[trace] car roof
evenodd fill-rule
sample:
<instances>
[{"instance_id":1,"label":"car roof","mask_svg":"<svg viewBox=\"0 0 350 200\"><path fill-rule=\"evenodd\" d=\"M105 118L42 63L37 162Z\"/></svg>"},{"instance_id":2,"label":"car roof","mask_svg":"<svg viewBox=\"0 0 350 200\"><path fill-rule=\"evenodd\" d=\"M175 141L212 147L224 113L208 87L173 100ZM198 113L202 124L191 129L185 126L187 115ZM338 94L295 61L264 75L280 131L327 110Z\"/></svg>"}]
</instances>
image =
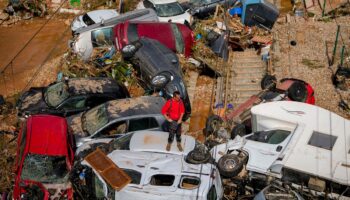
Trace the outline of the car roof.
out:
<instances>
[{"instance_id":1,"label":"car roof","mask_svg":"<svg viewBox=\"0 0 350 200\"><path fill-rule=\"evenodd\" d=\"M27 149L28 153L57 156L63 156L68 154L67 131L67 123L65 118L56 116L48 115L33 115L28 118L26 122L27 124L26 128L27 130Z\"/></svg>"},{"instance_id":2,"label":"car roof","mask_svg":"<svg viewBox=\"0 0 350 200\"><path fill-rule=\"evenodd\" d=\"M160 114L162 108L165 103L165 102L164 98L160 97L150 96L140 96L142 97L137 97L122 99L115 100L109 101L105 104L107 109L108 117L109 121L116 119L130 116L143 115L151 115Z\"/></svg>"},{"instance_id":3,"label":"car roof","mask_svg":"<svg viewBox=\"0 0 350 200\"><path fill-rule=\"evenodd\" d=\"M195 139L191 136L187 135L182 135L182 141L181 141L184 151L180 152L177 147L175 142L172 143L171 151L166 151L166 149L165 148L168 142L168 137L169 133L167 132L159 131L155 131L143 130L145 131L140 131L134 132L133 136L131 138L129 146L130 150L130 151L145 152L152 152L172 154L179 155L186 155L192 150L195 148L196 143Z\"/></svg>"},{"instance_id":4,"label":"car roof","mask_svg":"<svg viewBox=\"0 0 350 200\"><path fill-rule=\"evenodd\" d=\"M153 4L165 4L177 2L177 0L148 0Z\"/></svg>"},{"instance_id":5,"label":"car roof","mask_svg":"<svg viewBox=\"0 0 350 200\"><path fill-rule=\"evenodd\" d=\"M113 79L112 78L98 77L93 77L89 78L73 78L68 80L67 83L69 88L69 92L75 94L96 94L113 93L120 92L120 90L123 90L124 86ZM126 92L126 89L125 91L122 92Z\"/></svg>"}]
</instances>

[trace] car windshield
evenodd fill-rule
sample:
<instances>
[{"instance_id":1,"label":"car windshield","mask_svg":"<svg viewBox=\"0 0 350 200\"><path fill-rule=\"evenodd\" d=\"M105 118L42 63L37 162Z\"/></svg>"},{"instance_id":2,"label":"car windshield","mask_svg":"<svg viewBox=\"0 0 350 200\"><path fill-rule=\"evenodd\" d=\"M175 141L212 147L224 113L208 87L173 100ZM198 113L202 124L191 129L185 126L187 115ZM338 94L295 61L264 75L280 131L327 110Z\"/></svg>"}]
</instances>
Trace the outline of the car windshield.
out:
<instances>
[{"instance_id":1,"label":"car windshield","mask_svg":"<svg viewBox=\"0 0 350 200\"><path fill-rule=\"evenodd\" d=\"M282 142L289 136L291 132L290 131L282 130L272 130L268 131L259 131L254 133L250 136L246 138L246 139L264 143L271 144L278 144Z\"/></svg>"},{"instance_id":2,"label":"car windshield","mask_svg":"<svg viewBox=\"0 0 350 200\"><path fill-rule=\"evenodd\" d=\"M177 2L172 2L174 3L162 4L156 4L155 7L156 12L159 17L169 17L179 15L184 13L184 11L180 4Z\"/></svg>"},{"instance_id":3,"label":"car windshield","mask_svg":"<svg viewBox=\"0 0 350 200\"><path fill-rule=\"evenodd\" d=\"M33 154L28 154L25 158L21 175L21 180L32 180L37 182L48 183L63 183L68 181L68 171L66 163L66 158L63 156L52 156Z\"/></svg>"},{"instance_id":4,"label":"car windshield","mask_svg":"<svg viewBox=\"0 0 350 200\"><path fill-rule=\"evenodd\" d=\"M83 22L87 25L89 25L87 26L91 25L96 23L90 18L88 14L84 14L82 18Z\"/></svg>"},{"instance_id":5,"label":"car windshield","mask_svg":"<svg viewBox=\"0 0 350 200\"><path fill-rule=\"evenodd\" d=\"M68 90L68 86L63 82L59 82L47 88L47 89L44 96L45 96L45 101L47 102L49 106L56 107L61 104L64 100L68 98L69 94Z\"/></svg>"},{"instance_id":6,"label":"car windshield","mask_svg":"<svg viewBox=\"0 0 350 200\"><path fill-rule=\"evenodd\" d=\"M94 133L105 125L108 121L108 117L107 113L106 104L102 104L102 105L96 107L92 109L85 113L82 117L82 123L84 131L85 131L90 135L94 134Z\"/></svg>"}]
</instances>

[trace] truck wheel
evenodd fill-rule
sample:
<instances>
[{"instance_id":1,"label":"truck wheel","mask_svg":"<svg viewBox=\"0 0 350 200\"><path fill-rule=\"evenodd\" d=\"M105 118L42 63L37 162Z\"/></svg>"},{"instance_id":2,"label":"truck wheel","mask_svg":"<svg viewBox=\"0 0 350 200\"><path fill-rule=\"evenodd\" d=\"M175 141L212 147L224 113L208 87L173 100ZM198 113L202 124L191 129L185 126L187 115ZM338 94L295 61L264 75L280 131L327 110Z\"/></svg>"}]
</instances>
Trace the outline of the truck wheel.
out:
<instances>
[{"instance_id":1,"label":"truck wheel","mask_svg":"<svg viewBox=\"0 0 350 200\"><path fill-rule=\"evenodd\" d=\"M216 131L218 130L220 125L223 121L218 115L211 115L213 116L209 116L206 122L205 132L206 136L208 136L212 134Z\"/></svg>"},{"instance_id":2,"label":"truck wheel","mask_svg":"<svg viewBox=\"0 0 350 200\"><path fill-rule=\"evenodd\" d=\"M191 164L201 164L206 163L210 160L211 156L209 152L210 151L205 151L205 152L194 149L195 150L190 151L186 157L186 162L187 162Z\"/></svg>"},{"instance_id":3,"label":"truck wheel","mask_svg":"<svg viewBox=\"0 0 350 200\"><path fill-rule=\"evenodd\" d=\"M231 139L234 139L237 135L242 136L246 135L246 130L245 125L241 124L238 124L232 129L231 134Z\"/></svg>"},{"instance_id":4,"label":"truck wheel","mask_svg":"<svg viewBox=\"0 0 350 200\"><path fill-rule=\"evenodd\" d=\"M240 161L237 155L229 154L227 154L220 158L217 165L218 165L218 169L220 173L223 177L230 178L236 176L240 173L243 168L243 162Z\"/></svg>"},{"instance_id":5,"label":"truck wheel","mask_svg":"<svg viewBox=\"0 0 350 200\"><path fill-rule=\"evenodd\" d=\"M305 102L307 97L307 90L305 84L301 82L297 81L293 83L288 90L288 96L291 100L301 102Z\"/></svg>"},{"instance_id":6,"label":"truck wheel","mask_svg":"<svg viewBox=\"0 0 350 200\"><path fill-rule=\"evenodd\" d=\"M276 81L277 81L276 77L271 75L265 75L261 81L261 87L263 90L269 87L269 86L273 88L269 88L271 89L275 89L276 85ZM272 86L269 85L273 84L272 85Z\"/></svg>"}]
</instances>

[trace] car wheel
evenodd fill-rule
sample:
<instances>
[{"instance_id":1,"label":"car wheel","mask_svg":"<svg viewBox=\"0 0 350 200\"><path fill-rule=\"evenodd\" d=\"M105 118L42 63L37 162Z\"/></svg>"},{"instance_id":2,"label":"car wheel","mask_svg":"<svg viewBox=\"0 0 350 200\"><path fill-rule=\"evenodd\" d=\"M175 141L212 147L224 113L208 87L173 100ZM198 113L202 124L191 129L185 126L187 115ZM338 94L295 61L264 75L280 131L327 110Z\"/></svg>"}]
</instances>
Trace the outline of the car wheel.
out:
<instances>
[{"instance_id":1,"label":"car wheel","mask_svg":"<svg viewBox=\"0 0 350 200\"><path fill-rule=\"evenodd\" d=\"M213 116L209 116L206 122L205 132L207 137L208 136L212 134L219 129L220 126L223 122L222 118L217 115L211 115Z\"/></svg>"},{"instance_id":2,"label":"car wheel","mask_svg":"<svg viewBox=\"0 0 350 200\"><path fill-rule=\"evenodd\" d=\"M232 129L231 134L231 139L234 139L237 135L242 136L246 135L246 130L245 125L241 124L238 124Z\"/></svg>"},{"instance_id":3,"label":"car wheel","mask_svg":"<svg viewBox=\"0 0 350 200\"><path fill-rule=\"evenodd\" d=\"M220 158L217 165L219 171L222 176L228 178L236 176L240 173L243 168L243 162L240 161L237 155L229 154L227 154Z\"/></svg>"},{"instance_id":4,"label":"car wheel","mask_svg":"<svg viewBox=\"0 0 350 200\"><path fill-rule=\"evenodd\" d=\"M206 163L210 160L211 156L209 152L210 151L202 151L197 149L193 149L195 150L190 151L186 157L186 162L190 163L191 164L201 164Z\"/></svg>"},{"instance_id":5,"label":"car wheel","mask_svg":"<svg viewBox=\"0 0 350 200\"><path fill-rule=\"evenodd\" d=\"M305 102L307 98L307 90L305 84L301 82L297 81L293 83L288 90L288 96L291 100L301 102Z\"/></svg>"},{"instance_id":6,"label":"car wheel","mask_svg":"<svg viewBox=\"0 0 350 200\"><path fill-rule=\"evenodd\" d=\"M277 80L275 76L269 75L265 75L261 81L261 88L264 90L268 88L271 89L275 89L276 87L276 82Z\"/></svg>"},{"instance_id":7,"label":"car wheel","mask_svg":"<svg viewBox=\"0 0 350 200\"><path fill-rule=\"evenodd\" d=\"M134 55L137 50L136 46L132 44L128 44L130 45L127 45L123 47L121 52L124 59L129 59Z\"/></svg>"}]
</instances>

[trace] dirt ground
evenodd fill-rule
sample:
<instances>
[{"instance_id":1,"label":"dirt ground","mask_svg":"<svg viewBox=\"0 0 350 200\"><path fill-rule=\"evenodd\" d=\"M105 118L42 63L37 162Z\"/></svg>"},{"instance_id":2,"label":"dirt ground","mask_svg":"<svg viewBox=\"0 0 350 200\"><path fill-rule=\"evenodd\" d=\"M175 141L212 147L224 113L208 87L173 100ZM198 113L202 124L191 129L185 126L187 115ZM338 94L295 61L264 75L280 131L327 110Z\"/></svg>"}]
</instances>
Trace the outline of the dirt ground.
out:
<instances>
[{"instance_id":1,"label":"dirt ground","mask_svg":"<svg viewBox=\"0 0 350 200\"><path fill-rule=\"evenodd\" d=\"M342 41L339 36L339 41L334 64L330 68L328 64L327 54L331 57L336 36L337 22L341 27L341 35L345 43L349 48L350 28L350 16L337 18L337 21L333 20L327 21L313 21L312 18L305 20L299 17L293 18L290 23L276 24L274 27L274 37L275 41L273 53L273 65L276 73L277 79L287 78L288 77L301 79L311 84L315 91L316 105L336 113L342 116L350 119L350 113L339 108L338 104L341 98L350 103L350 91L342 91L335 88L332 82L332 76L340 62L340 54L342 45ZM291 41L296 41L296 46L291 45Z\"/></svg>"}]
</instances>

